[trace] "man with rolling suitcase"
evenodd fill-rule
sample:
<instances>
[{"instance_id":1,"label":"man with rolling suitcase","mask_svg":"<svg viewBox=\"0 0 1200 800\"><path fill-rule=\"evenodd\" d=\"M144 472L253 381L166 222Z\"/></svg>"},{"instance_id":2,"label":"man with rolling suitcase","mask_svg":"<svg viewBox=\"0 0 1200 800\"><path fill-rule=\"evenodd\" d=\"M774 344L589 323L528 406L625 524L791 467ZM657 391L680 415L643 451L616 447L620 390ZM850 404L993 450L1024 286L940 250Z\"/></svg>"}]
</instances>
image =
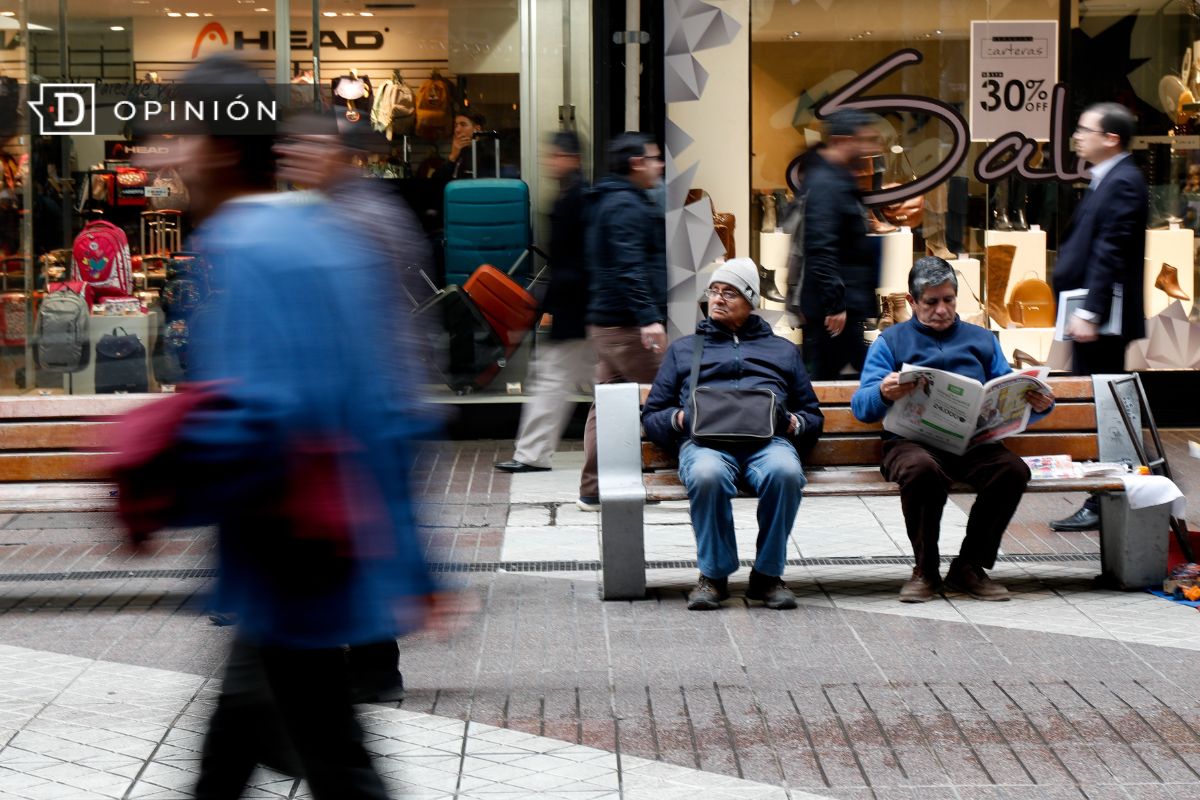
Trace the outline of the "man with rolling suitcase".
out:
<instances>
[{"instance_id":1,"label":"man with rolling suitcase","mask_svg":"<svg viewBox=\"0 0 1200 800\"><path fill-rule=\"evenodd\" d=\"M524 405L513 459L495 464L496 469L512 473L550 470L550 462L574 407L566 398L578 385L590 385L596 359L586 336L585 319L588 302L588 272L584 257L584 216L587 187L581 168L579 138L573 131L561 131L552 135L547 143L544 167L549 175L559 181L560 190L551 212L550 255L551 277L543 308L552 318L549 341L539 345L530 383L530 401Z\"/></svg>"},{"instance_id":2,"label":"man with rolling suitcase","mask_svg":"<svg viewBox=\"0 0 1200 800\"><path fill-rule=\"evenodd\" d=\"M628 131L615 138L608 147L610 175L596 184L588 216L585 251L591 276L587 319L588 331L597 359L595 384L625 382L652 383L657 373L667 344L666 329L668 292L665 256L665 222L663 210L650 193L660 182L665 167L659 147L649 134ZM585 432L585 459L577 505L584 511L600 511L596 445L596 412L594 403L588 416Z\"/></svg>"}]
</instances>

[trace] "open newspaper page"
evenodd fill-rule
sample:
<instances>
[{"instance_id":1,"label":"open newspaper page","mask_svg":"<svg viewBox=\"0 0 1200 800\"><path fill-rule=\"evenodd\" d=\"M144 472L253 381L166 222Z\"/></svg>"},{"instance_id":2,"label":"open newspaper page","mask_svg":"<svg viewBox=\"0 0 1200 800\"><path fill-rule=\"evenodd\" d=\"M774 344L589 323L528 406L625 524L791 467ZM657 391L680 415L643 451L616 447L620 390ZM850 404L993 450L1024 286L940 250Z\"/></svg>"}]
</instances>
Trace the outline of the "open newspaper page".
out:
<instances>
[{"instance_id":1,"label":"open newspaper page","mask_svg":"<svg viewBox=\"0 0 1200 800\"><path fill-rule=\"evenodd\" d=\"M884 430L958 454L965 452L974 433L980 399L984 388L978 381L941 370L904 363L899 373L900 384L917 382L917 389L895 402L883 420Z\"/></svg>"},{"instance_id":2,"label":"open newspaper page","mask_svg":"<svg viewBox=\"0 0 1200 800\"><path fill-rule=\"evenodd\" d=\"M1001 376L984 385L973 379L940 370L905 363L898 374L900 383L918 383L917 389L894 403L883 421L884 430L957 454L962 454L975 445L998 440L1023 431L1028 424L1031 409L1024 395L1031 388L1050 392L1044 381L1048 368L1034 368Z\"/></svg>"},{"instance_id":3,"label":"open newspaper page","mask_svg":"<svg viewBox=\"0 0 1200 800\"><path fill-rule=\"evenodd\" d=\"M1030 390L1052 393L1045 380L1050 370L1046 367L1035 367L996 378L984 385L982 399L976 424L976 430L970 441L971 447L989 442L993 442L1024 431L1028 425L1032 409L1025 397Z\"/></svg>"}]
</instances>

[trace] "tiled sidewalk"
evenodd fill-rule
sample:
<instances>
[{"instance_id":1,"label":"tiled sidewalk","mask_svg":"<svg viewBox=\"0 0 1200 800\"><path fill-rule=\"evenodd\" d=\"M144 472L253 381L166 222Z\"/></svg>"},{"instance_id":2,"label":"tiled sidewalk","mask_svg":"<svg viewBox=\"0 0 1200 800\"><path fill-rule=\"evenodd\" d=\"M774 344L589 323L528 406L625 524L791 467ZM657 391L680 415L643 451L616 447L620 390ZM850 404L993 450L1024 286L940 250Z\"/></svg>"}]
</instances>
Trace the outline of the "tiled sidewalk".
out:
<instances>
[{"instance_id":1,"label":"tiled sidewalk","mask_svg":"<svg viewBox=\"0 0 1200 800\"><path fill-rule=\"evenodd\" d=\"M1200 614L1141 593L1098 592L1092 585L1098 547L1093 534L1050 534L1044 520L1071 512L1078 496L1026 497L1003 545L1007 559L996 571L1019 595L1009 604L983 604L955 595L918 607L895 603L908 547L894 501L806 500L793 539L788 577L802 601L796 612L773 613L735 597L717 613L686 612L682 598L694 577L693 569L654 570L647 602L600 603L595 593L596 517L574 509L577 447L557 455L555 472L509 477L490 467L510 455L508 442L432 444L423 462L422 497L436 560L475 566L460 577L483 598L484 614L451 643L415 637L404 644L402 662L410 694L399 708L370 707L371 743L399 797L712 797L958 798L1154 798L1193 791L1200 778L1200 709L1193 686ZM196 762L194 753L231 631L211 625L202 611L213 539L204 531L179 531L156 541L150 557L130 558L109 518L96 515L38 515L0 521L0 797L187 796ZM650 558L685 561L694 557L685 510L677 503L651 508ZM252 797L304 796L301 784L262 772ZM944 541L961 537L968 497L947 508ZM1173 459L1181 485L1195 495L1200 463ZM738 502L739 529L752 525L752 505ZM1169 448L1200 434L1168 433ZM851 565L837 559L855 554L868 559Z\"/></svg>"}]
</instances>

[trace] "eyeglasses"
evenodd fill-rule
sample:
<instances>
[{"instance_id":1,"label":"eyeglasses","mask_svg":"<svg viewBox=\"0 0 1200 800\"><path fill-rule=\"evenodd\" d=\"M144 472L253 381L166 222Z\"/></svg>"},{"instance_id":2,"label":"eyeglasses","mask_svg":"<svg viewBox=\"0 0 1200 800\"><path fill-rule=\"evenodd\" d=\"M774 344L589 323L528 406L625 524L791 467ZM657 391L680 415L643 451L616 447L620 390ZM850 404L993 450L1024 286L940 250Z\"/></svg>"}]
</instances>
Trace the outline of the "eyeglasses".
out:
<instances>
[{"instance_id":1,"label":"eyeglasses","mask_svg":"<svg viewBox=\"0 0 1200 800\"><path fill-rule=\"evenodd\" d=\"M743 296L735 290L731 289L718 290L714 289L707 289L704 293L705 298L714 298L718 296L727 301L733 301Z\"/></svg>"},{"instance_id":2,"label":"eyeglasses","mask_svg":"<svg viewBox=\"0 0 1200 800\"><path fill-rule=\"evenodd\" d=\"M1100 130L1081 125L1077 125L1076 132L1092 133L1106 136L1107 132Z\"/></svg>"}]
</instances>

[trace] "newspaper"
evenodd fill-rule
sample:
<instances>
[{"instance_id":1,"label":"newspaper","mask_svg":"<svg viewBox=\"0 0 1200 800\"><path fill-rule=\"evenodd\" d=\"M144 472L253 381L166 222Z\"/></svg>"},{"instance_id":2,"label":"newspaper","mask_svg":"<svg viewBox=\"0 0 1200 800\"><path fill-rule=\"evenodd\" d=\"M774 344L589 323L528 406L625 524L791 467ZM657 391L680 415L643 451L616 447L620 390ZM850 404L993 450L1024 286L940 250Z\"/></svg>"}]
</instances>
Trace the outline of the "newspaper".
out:
<instances>
[{"instance_id":1,"label":"newspaper","mask_svg":"<svg viewBox=\"0 0 1200 800\"><path fill-rule=\"evenodd\" d=\"M900 384L917 382L918 388L893 404L883 421L884 430L957 454L984 443L997 441L1026 430L1032 410L1024 395L1031 389L1053 394L1045 380L1050 370L1046 367L1036 367L1003 375L983 384L971 378L940 370L905 363L899 373Z\"/></svg>"},{"instance_id":2,"label":"newspaper","mask_svg":"<svg viewBox=\"0 0 1200 800\"><path fill-rule=\"evenodd\" d=\"M1130 465L1125 462L1074 462L1070 455L1061 454L1059 455L1031 456L1021 458L1030 468L1033 479L1083 478L1097 476L1123 475L1131 472Z\"/></svg>"}]
</instances>

